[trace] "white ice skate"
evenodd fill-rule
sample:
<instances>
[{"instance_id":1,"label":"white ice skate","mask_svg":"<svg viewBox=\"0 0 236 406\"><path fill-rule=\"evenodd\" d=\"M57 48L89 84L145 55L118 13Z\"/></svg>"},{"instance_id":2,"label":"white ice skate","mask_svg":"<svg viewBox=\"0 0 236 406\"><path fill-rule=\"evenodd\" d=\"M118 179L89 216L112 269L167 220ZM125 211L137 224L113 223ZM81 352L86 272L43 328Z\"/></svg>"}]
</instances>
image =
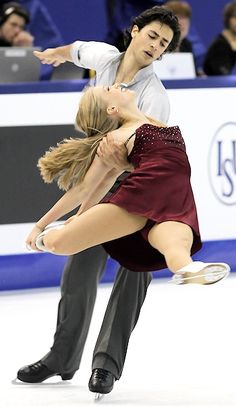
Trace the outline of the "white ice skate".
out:
<instances>
[{"instance_id":1,"label":"white ice skate","mask_svg":"<svg viewBox=\"0 0 236 406\"><path fill-rule=\"evenodd\" d=\"M194 283L207 285L216 283L224 279L229 275L230 269L229 265L225 263L207 263L196 261L178 270L172 278L172 282L176 284L192 284Z\"/></svg>"},{"instance_id":2,"label":"white ice skate","mask_svg":"<svg viewBox=\"0 0 236 406\"><path fill-rule=\"evenodd\" d=\"M41 251L48 252L50 252L45 246L43 242L43 239L46 234L52 230L58 230L64 227L64 223L59 225L58 224L46 227L46 229L39 234L36 239L35 244L37 248Z\"/></svg>"}]
</instances>

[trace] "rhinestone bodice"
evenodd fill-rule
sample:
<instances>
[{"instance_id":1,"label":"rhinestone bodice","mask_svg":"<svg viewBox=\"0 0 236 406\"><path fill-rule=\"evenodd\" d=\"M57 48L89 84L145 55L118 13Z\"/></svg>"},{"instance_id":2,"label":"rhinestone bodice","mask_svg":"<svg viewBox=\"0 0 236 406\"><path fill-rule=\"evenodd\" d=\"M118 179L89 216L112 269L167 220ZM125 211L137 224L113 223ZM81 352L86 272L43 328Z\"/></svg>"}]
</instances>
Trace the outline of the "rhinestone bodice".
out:
<instances>
[{"instance_id":1,"label":"rhinestone bodice","mask_svg":"<svg viewBox=\"0 0 236 406\"><path fill-rule=\"evenodd\" d=\"M185 152L185 143L181 134L180 130L178 126L166 127L157 127L156 125L148 124L144 124L138 128L135 133L135 139L133 148L129 156L129 160L136 166L142 157L144 155L146 160L148 154L149 160L152 156L155 160L155 153L163 148L170 147L175 147L179 148Z\"/></svg>"}]
</instances>

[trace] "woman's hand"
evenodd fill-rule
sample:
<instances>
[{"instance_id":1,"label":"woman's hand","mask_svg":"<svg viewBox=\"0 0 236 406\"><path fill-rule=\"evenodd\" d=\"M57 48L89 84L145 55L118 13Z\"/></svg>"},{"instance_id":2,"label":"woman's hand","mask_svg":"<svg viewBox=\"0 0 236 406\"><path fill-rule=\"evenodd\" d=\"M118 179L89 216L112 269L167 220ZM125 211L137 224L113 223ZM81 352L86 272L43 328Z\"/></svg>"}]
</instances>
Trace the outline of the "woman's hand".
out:
<instances>
[{"instance_id":1,"label":"woman's hand","mask_svg":"<svg viewBox=\"0 0 236 406\"><path fill-rule=\"evenodd\" d=\"M111 133L107 135L107 136L103 138L99 145L97 150L97 154L104 164L110 168L115 169L120 172L127 171L133 171L133 166L128 162L127 157L127 150L126 146L122 143L115 141Z\"/></svg>"},{"instance_id":2,"label":"woman's hand","mask_svg":"<svg viewBox=\"0 0 236 406\"><path fill-rule=\"evenodd\" d=\"M32 249L33 250L42 252L36 247L35 243L36 239L38 236L43 230L39 227L36 225L35 225L30 233L26 239L26 245L28 249Z\"/></svg>"}]
</instances>

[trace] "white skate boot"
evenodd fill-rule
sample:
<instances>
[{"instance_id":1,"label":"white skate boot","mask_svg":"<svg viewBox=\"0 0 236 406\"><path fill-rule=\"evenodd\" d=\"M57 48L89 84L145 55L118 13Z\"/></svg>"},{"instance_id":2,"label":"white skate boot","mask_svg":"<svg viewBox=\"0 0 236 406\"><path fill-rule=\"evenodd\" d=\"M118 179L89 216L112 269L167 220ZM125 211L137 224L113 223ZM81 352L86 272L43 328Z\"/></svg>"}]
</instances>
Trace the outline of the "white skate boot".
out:
<instances>
[{"instance_id":1,"label":"white skate boot","mask_svg":"<svg viewBox=\"0 0 236 406\"><path fill-rule=\"evenodd\" d=\"M61 225L54 225L46 227L46 229L40 233L36 239L35 244L37 248L41 251L48 252L50 252L45 246L43 242L43 239L45 235L49 232L53 230L58 230L64 227L64 224L59 224Z\"/></svg>"},{"instance_id":2,"label":"white skate boot","mask_svg":"<svg viewBox=\"0 0 236 406\"><path fill-rule=\"evenodd\" d=\"M225 278L229 275L230 269L229 265L225 263L206 263L198 261L195 261L177 271L173 277L172 276L172 281L177 284L192 284L194 283L207 285L216 283Z\"/></svg>"}]
</instances>

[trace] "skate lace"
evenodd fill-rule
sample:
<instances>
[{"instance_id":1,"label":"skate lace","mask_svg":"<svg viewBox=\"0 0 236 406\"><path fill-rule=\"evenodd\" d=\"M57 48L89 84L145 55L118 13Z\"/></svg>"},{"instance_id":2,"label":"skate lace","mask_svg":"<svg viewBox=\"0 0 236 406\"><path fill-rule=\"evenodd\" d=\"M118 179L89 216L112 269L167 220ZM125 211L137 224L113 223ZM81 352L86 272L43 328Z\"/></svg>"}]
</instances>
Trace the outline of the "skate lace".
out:
<instances>
[{"instance_id":1,"label":"skate lace","mask_svg":"<svg viewBox=\"0 0 236 406\"><path fill-rule=\"evenodd\" d=\"M42 366L42 365L41 361L39 361L31 365L32 370L37 370L41 368Z\"/></svg>"},{"instance_id":2,"label":"skate lace","mask_svg":"<svg viewBox=\"0 0 236 406\"><path fill-rule=\"evenodd\" d=\"M97 380L102 380L102 381L107 378L107 377L109 373L110 372L103 369L96 369L95 373L94 374L94 378L99 379Z\"/></svg>"}]
</instances>

